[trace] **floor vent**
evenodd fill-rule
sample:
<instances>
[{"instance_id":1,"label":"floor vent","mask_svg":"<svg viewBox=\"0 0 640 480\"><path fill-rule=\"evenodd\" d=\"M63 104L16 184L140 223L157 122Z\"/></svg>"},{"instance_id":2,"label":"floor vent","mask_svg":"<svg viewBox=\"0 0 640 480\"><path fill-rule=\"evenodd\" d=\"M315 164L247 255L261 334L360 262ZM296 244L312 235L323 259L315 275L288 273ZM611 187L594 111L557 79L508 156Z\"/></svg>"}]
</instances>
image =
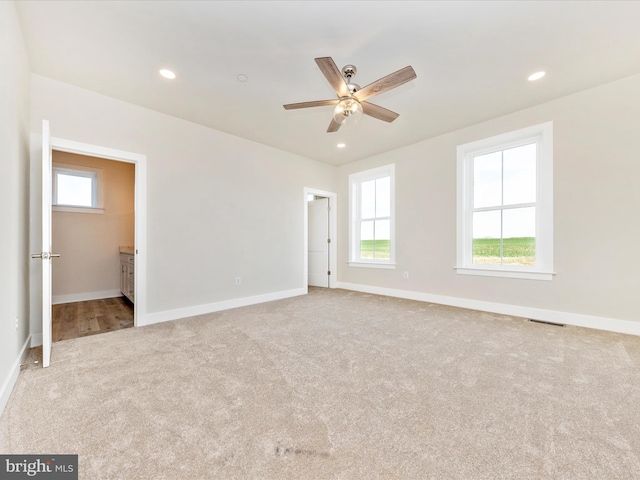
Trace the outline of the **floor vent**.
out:
<instances>
[{"instance_id":1,"label":"floor vent","mask_svg":"<svg viewBox=\"0 0 640 480\"><path fill-rule=\"evenodd\" d=\"M565 327L567 325L558 323L552 322L539 320L533 319L527 319L531 322L537 323L544 324L561 327Z\"/></svg>"}]
</instances>

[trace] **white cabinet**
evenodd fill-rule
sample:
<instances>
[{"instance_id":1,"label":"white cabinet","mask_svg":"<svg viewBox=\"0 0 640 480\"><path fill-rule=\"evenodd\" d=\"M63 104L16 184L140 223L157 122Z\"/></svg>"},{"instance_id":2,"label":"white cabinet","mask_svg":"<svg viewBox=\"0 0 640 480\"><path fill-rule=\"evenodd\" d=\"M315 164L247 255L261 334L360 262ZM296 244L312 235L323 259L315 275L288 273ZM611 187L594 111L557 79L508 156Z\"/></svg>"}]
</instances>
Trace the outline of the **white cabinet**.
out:
<instances>
[{"instance_id":1,"label":"white cabinet","mask_svg":"<svg viewBox=\"0 0 640 480\"><path fill-rule=\"evenodd\" d=\"M120 253L120 266L121 270L120 275L120 286L122 294L126 297L134 304L135 288L134 290L135 285L134 276L135 272L134 269L135 264L134 261L134 254Z\"/></svg>"}]
</instances>

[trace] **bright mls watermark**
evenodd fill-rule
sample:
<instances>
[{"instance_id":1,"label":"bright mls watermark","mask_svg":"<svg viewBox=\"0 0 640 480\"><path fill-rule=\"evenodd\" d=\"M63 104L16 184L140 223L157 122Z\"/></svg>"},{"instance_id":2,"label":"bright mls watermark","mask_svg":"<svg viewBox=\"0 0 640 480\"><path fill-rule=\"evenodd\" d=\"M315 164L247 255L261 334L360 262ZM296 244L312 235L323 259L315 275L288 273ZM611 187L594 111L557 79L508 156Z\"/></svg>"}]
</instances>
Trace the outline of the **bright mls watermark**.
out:
<instances>
[{"instance_id":1,"label":"bright mls watermark","mask_svg":"<svg viewBox=\"0 0 640 480\"><path fill-rule=\"evenodd\" d=\"M78 455L0 455L0 479L4 480L33 479L62 480L78 480Z\"/></svg>"}]
</instances>

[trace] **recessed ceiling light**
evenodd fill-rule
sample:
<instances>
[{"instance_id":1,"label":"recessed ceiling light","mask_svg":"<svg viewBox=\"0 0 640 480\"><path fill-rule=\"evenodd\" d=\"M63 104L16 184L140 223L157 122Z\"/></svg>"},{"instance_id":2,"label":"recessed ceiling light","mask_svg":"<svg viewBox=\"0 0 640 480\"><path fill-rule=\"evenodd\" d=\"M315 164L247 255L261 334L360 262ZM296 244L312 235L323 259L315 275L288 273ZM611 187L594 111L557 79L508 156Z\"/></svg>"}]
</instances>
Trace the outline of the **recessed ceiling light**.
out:
<instances>
[{"instance_id":1,"label":"recessed ceiling light","mask_svg":"<svg viewBox=\"0 0 640 480\"><path fill-rule=\"evenodd\" d=\"M176 78L176 74L172 71L167 69L161 69L159 72L162 76L168 79L174 79Z\"/></svg>"},{"instance_id":2,"label":"recessed ceiling light","mask_svg":"<svg viewBox=\"0 0 640 480\"><path fill-rule=\"evenodd\" d=\"M238 74L237 77L238 81L243 82L247 82L248 80L248 76L244 74Z\"/></svg>"},{"instance_id":3,"label":"recessed ceiling light","mask_svg":"<svg viewBox=\"0 0 640 480\"><path fill-rule=\"evenodd\" d=\"M538 72L537 72L529 76L528 79L529 81L533 81L538 80L545 76L546 72L542 71Z\"/></svg>"},{"instance_id":4,"label":"recessed ceiling light","mask_svg":"<svg viewBox=\"0 0 640 480\"><path fill-rule=\"evenodd\" d=\"M343 143L338 143L337 146L337 148L343 148L347 145Z\"/></svg>"}]
</instances>

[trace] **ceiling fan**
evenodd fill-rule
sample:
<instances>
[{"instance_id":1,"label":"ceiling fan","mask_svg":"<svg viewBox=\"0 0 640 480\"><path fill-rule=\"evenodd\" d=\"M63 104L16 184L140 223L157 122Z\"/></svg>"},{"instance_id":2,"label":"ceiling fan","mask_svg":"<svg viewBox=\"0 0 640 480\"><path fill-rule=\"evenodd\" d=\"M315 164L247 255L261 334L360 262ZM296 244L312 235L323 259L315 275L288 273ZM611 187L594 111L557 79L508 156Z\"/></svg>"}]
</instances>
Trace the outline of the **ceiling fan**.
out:
<instances>
[{"instance_id":1,"label":"ceiling fan","mask_svg":"<svg viewBox=\"0 0 640 480\"><path fill-rule=\"evenodd\" d=\"M328 133L336 132L342 124L356 123L363 114L388 122L395 121L399 114L377 105L365 101L374 96L385 92L415 79L417 75L411 66L407 66L376 81L362 88L351 82L357 71L354 65L347 65L340 71L331 57L322 57L314 59L318 66L337 94L338 99L304 102L283 105L286 110L321 106L336 105L333 118L327 130Z\"/></svg>"}]
</instances>

